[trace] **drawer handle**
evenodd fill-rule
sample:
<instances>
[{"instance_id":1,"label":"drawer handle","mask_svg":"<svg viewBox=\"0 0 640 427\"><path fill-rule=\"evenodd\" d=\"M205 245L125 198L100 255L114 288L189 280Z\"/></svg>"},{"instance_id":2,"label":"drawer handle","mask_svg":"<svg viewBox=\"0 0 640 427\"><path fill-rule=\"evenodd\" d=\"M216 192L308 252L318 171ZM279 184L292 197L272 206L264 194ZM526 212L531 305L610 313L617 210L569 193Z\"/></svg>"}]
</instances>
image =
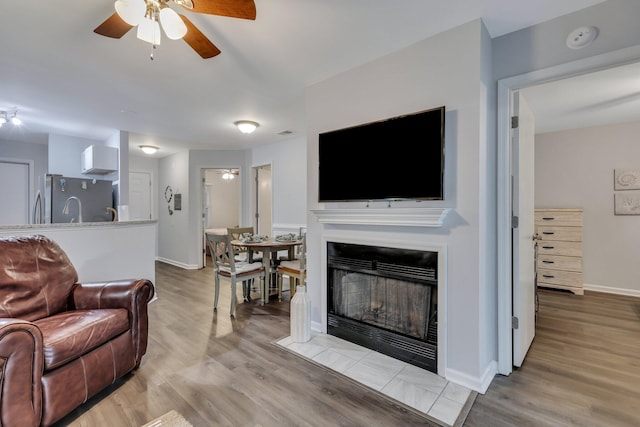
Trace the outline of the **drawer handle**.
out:
<instances>
[{"instance_id":1,"label":"drawer handle","mask_svg":"<svg viewBox=\"0 0 640 427\"><path fill-rule=\"evenodd\" d=\"M555 219L555 217L543 217L542 219L546 221L556 220Z\"/></svg>"},{"instance_id":2,"label":"drawer handle","mask_svg":"<svg viewBox=\"0 0 640 427\"><path fill-rule=\"evenodd\" d=\"M551 235L555 234L554 232L550 232L546 231L542 233L545 235Z\"/></svg>"},{"instance_id":3,"label":"drawer handle","mask_svg":"<svg viewBox=\"0 0 640 427\"><path fill-rule=\"evenodd\" d=\"M553 249L556 247L552 246L543 246L543 249Z\"/></svg>"},{"instance_id":4,"label":"drawer handle","mask_svg":"<svg viewBox=\"0 0 640 427\"><path fill-rule=\"evenodd\" d=\"M553 264L554 262L555 261L544 260L541 262L549 264Z\"/></svg>"},{"instance_id":5,"label":"drawer handle","mask_svg":"<svg viewBox=\"0 0 640 427\"><path fill-rule=\"evenodd\" d=\"M550 275L543 275L544 278L553 278L556 276Z\"/></svg>"}]
</instances>

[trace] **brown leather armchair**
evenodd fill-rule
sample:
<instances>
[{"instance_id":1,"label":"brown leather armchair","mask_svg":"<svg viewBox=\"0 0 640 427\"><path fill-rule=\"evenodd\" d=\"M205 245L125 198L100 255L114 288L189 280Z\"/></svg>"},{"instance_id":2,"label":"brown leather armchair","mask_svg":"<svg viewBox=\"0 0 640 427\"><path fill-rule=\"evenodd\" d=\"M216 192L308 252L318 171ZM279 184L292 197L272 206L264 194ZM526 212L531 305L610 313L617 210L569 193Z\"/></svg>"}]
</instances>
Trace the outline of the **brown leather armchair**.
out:
<instances>
[{"instance_id":1,"label":"brown leather armchair","mask_svg":"<svg viewBox=\"0 0 640 427\"><path fill-rule=\"evenodd\" d=\"M0 425L5 427L18 426L48 426L56 422L104 388L139 366L146 349L148 333L147 305L154 293L153 283L143 279L115 281L103 283L77 283L77 273L64 251L54 242L43 236L0 238Z\"/></svg>"}]
</instances>

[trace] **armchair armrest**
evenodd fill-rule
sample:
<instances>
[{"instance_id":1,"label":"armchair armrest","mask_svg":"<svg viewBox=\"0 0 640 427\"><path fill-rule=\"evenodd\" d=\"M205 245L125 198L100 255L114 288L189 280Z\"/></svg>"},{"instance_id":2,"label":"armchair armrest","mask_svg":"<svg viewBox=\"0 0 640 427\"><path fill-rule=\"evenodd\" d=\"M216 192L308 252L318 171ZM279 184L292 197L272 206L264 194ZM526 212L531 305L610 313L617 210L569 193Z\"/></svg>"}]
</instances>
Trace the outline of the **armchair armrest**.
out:
<instances>
[{"instance_id":1,"label":"armchair armrest","mask_svg":"<svg viewBox=\"0 0 640 427\"><path fill-rule=\"evenodd\" d=\"M128 310L131 330L136 350L136 367L139 366L142 357L146 352L148 333L148 319L147 306L154 294L154 288L152 283L145 279L130 279L124 280L107 282L77 283L72 291L70 305L75 309L93 309L124 308Z\"/></svg>"},{"instance_id":2,"label":"armchair armrest","mask_svg":"<svg viewBox=\"0 0 640 427\"><path fill-rule=\"evenodd\" d=\"M18 425L31 426L39 426L42 414L42 391L41 380L44 362L43 355L43 339L39 328L31 322L23 320L6 318L0 318L0 423L4 426Z\"/></svg>"}]
</instances>

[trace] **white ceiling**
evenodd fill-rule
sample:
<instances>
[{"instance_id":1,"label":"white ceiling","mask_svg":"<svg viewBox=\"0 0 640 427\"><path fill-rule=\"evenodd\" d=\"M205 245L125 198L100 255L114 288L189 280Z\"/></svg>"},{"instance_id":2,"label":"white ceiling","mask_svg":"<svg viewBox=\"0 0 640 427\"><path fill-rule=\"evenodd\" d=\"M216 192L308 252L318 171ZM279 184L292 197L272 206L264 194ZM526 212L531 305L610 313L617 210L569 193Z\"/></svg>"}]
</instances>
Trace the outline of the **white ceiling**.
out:
<instances>
[{"instance_id":1,"label":"white ceiling","mask_svg":"<svg viewBox=\"0 0 640 427\"><path fill-rule=\"evenodd\" d=\"M628 122L640 121L640 63L634 63L544 84L521 90L535 115L536 133L543 133L563 130Z\"/></svg>"},{"instance_id":2,"label":"white ceiling","mask_svg":"<svg viewBox=\"0 0 640 427\"><path fill-rule=\"evenodd\" d=\"M132 145L150 143L161 147L158 156L173 152L180 147L211 149L242 149L303 135L305 131L304 90L309 85L464 23L482 17L492 38L596 4L603 0L538 0L534 1L488 0L429 1L425 0L256 0L257 19L253 21L185 12L191 21L223 51L221 55L203 61L185 42L164 39L150 61L151 46L137 39L133 30L119 40L101 37L92 30L114 12L113 0L0 1L0 110L17 108L25 124L18 130L6 125L0 128L0 140L45 142L49 133L104 140L119 129L131 132ZM231 123L240 119L254 120L262 124L253 135L240 134ZM293 132L288 136L277 135L284 130Z\"/></svg>"}]
</instances>

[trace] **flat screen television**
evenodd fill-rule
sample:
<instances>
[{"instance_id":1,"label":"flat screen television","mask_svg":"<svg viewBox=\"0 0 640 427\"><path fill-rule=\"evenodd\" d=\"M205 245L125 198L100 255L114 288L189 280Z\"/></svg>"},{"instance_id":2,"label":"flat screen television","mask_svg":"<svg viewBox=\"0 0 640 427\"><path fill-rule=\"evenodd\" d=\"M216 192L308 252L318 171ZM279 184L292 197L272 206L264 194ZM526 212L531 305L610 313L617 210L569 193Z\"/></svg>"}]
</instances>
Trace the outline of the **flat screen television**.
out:
<instances>
[{"instance_id":1,"label":"flat screen television","mask_svg":"<svg viewBox=\"0 0 640 427\"><path fill-rule=\"evenodd\" d=\"M319 134L319 202L386 200L444 200L444 140L445 106L433 109Z\"/></svg>"}]
</instances>

